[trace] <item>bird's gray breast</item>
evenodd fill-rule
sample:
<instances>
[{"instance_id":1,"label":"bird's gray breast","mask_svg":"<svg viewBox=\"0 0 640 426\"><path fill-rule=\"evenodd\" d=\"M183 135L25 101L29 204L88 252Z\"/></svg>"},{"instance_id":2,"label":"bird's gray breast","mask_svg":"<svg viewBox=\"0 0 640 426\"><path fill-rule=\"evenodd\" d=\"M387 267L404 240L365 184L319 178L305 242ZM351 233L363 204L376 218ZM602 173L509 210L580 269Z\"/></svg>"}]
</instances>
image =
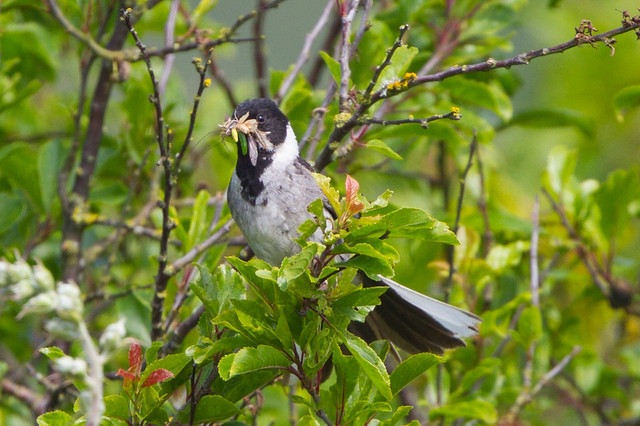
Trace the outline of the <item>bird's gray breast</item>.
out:
<instances>
[{"instance_id":1,"label":"bird's gray breast","mask_svg":"<svg viewBox=\"0 0 640 426\"><path fill-rule=\"evenodd\" d=\"M323 197L323 193L309 171L298 160L285 166L275 163L264 169L259 179L263 188L252 203L242 196L246 191L241 180L234 171L228 190L228 202L232 215L253 251L260 258L273 265L279 265L284 257L291 256L299 251L299 245L293 240L299 236L297 230L302 223L312 217L306 207L315 200ZM318 231L311 239L320 241L323 235Z\"/></svg>"}]
</instances>

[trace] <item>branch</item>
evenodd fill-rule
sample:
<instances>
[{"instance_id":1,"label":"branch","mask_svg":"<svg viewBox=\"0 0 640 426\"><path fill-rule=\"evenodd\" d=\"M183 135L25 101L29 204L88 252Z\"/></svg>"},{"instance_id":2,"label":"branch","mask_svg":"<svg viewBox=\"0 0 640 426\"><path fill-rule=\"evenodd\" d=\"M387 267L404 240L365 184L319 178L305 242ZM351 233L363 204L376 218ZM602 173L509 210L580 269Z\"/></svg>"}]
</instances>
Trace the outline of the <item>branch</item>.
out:
<instances>
[{"instance_id":1,"label":"branch","mask_svg":"<svg viewBox=\"0 0 640 426\"><path fill-rule=\"evenodd\" d=\"M266 73L266 61L264 47L264 23L266 14L261 12L265 11L266 0L256 0L258 5L257 10L260 11L257 15L254 21L253 31L254 45L254 56L255 74L258 92L258 97L263 98L268 96Z\"/></svg>"},{"instance_id":2,"label":"branch","mask_svg":"<svg viewBox=\"0 0 640 426\"><path fill-rule=\"evenodd\" d=\"M581 346L574 346L571 352L567 355L555 366L546 373L531 390L523 390L518 397L515 403L511 408L506 416L498 423L511 424L517 423L516 420L519 414L524 407L531 402L541 389L560 373L581 350Z\"/></svg>"},{"instance_id":3,"label":"branch","mask_svg":"<svg viewBox=\"0 0 640 426\"><path fill-rule=\"evenodd\" d=\"M339 106L341 112L347 109L347 105L349 86L349 82L351 73L349 65L351 47L349 39L351 34L351 25L359 4L360 0L353 0L349 11L342 16L342 47L340 57L339 59L341 74L339 93Z\"/></svg>"},{"instance_id":4,"label":"branch","mask_svg":"<svg viewBox=\"0 0 640 426\"><path fill-rule=\"evenodd\" d=\"M358 125L363 125L374 124L385 125L418 124L425 129L428 129L428 123L434 121L444 119L448 119L458 121L462 117L457 108L447 114L438 114L430 117L419 119L411 118L407 119L389 120L367 119L363 119L358 122Z\"/></svg>"},{"instance_id":5,"label":"branch","mask_svg":"<svg viewBox=\"0 0 640 426\"><path fill-rule=\"evenodd\" d=\"M314 42L320 33L326 26L331 11L336 0L328 0L324 10L313 29L310 32L306 34L304 43L300 53L292 70L286 77L282 83L277 93L274 97L274 100L278 103L280 102L288 91L304 64L308 61L311 48Z\"/></svg>"},{"instance_id":6,"label":"branch","mask_svg":"<svg viewBox=\"0 0 640 426\"><path fill-rule=\"evenodd\" d=\"M228 220L223 226L201 243L196 245L187 253L183 256L172 263L168 269L170 274L173 275L177 274L180 270L193 261L197 256L205 251L210 247L218 243L221 237L228 233L234 220Z\"/></svg>"},{"instance_id":7,"label":"branch","mask_svg":"<svg viewBox=\"0 0 640 426\"><path fill-rule=\"evenodd\" d=\"M364 98L357 109L348 120L337 122L322 151L315 161L315 167L319 172L332 161L332 157L340 142L355 127L359 125L360 118L365 115L370 107L381 100L398 95L421 85L432 82L441 81L457 75L503 68L509 68L519 65L527 65L531 60L541 57L559 53L586 43L593 45L598 42L612 45L611 38L623 33L640 29L640 19L633 19L624 21L622 26L607 32L595 36L578 32L574 38L564 43L552 47L535 50L518 55L510 59L502 60L489 59L483 62L470 65L454 66L440 72L404 80L405 84L391 91L386 86Z\"/></svg>"}]
</instances>

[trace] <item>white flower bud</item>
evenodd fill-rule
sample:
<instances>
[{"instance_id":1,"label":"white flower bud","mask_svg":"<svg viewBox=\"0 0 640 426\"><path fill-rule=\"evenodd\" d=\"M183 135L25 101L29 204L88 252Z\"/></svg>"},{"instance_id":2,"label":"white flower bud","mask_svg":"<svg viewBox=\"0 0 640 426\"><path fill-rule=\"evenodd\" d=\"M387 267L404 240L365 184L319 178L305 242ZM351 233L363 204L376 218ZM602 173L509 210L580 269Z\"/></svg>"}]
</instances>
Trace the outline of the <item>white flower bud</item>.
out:
<instances>
[{"instance_id":1,"label":"white flower bud","mask_svg":"<svg viewBox=\"0 0 640 426\"><path fill-rule=\"evenodd\" d=\"M49 270L40 262L32 267L34 280L40 290L45 291L49 291L54 289L55 280L53 276Z\"/></svg>"},{"instance_id":2,"label":"white flower bud","mask_svg":"<svg viewBox=\"0 0 640 426\"><path fill-rule=\"evenodd\" d=\"M54 292L50 292L42 293L30 298L24 305L21 311L18 315L18 319L22 318L24 315L32 313L45 314L50 312L54 310L58 304L58 295Z\"/></svg>"},{"instance_id":3,"label":"white flower bud","mask_svg":"<svg viewBox=\"0 0 640 426\"><path fill-rule=\"evenodd\" d=\"M31 279L22 279L14 284L10 287L14 300L20 300L25 299L33 295L35 289L33 283Z\"/></svg>"},{"instance_id":4,"label":"white flower bud","mask_svg":"<svg viewBox=\"0 0 640 426\"><path fill-rule=\"evenodd\" d=\"M61 319L56 317L50 320L45 324L45 328L52 336L69 340L74 340L78 338L77 326L74 322L66 320Z\"/></svg>"},{"instance_id":5,"label":"white flower bud","mask_svg":"<svg viewBox=\"0 0 640 426\"><path fill-rule=\"evenodd\" d=\"M28 263L22 259L18 259L14 264L8 264L7 273L8 278L10 283L15 283L22 280L27 279L31 279L33 276L32 270Z\"/></svg>"},{"instance_id":6,"label":"white flower bud","mask_svg":"<svg viewBox=\"0 0 640 426\"><path fill-rule=\"evenodd\" d=\"M68 374L74 376L81 376L86 375L87 369L87 363L83 359L70 357L71 356L63 356L55 360L54 359L54 364L58 371L64 374Z\"/></svg>"},{"instance_id":7,"label":"white flower bud","mask_svg":"<svg viewBox=\"0 0 640 426\"><path fill-rule=\"evenodd\" d=\"M126 334L125 319L121 318L120 320L114 323L108 325L105 329L99 340L99 344L103 351L107 353L112 352L118 348Z\"/></svg>"},{"instance_id":8,"label":"white flower bud","mask_svg":"<svg viewBox=\"0 0 640 426\"><path fill-rule=\"evenodd\" d=\"M59 282L57 290L58 298L57 313L63 318L70 316L82 315L83 309L83 305L79 288L75 283L69 282L70 283Z\"/></svg>"}]
</instances>

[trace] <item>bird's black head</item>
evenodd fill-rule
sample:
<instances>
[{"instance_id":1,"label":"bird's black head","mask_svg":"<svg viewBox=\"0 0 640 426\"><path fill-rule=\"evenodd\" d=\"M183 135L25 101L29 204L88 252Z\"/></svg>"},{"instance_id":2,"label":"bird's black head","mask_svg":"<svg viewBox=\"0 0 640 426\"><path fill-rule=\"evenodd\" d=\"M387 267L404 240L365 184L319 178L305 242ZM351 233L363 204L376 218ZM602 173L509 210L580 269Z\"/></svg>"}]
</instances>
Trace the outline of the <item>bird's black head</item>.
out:
<instances>
[{"instance_id":1,"label":"bird's black head","mask_svg":"<svg viewBox=\"0 0 640 426\"><path fill-rule=\"evenodd\" d=\"M287 133L287 126L289 122L287 118L280 110L275 102L266 98L261 98L257 99L250 99L245 101L238 105L235 111L234 116L239 119L248 113L247 119L256 119L258 126L258 130L265 133L270 143L275 146L282 144L285 141Z\"/></svg>"}]
</instances>

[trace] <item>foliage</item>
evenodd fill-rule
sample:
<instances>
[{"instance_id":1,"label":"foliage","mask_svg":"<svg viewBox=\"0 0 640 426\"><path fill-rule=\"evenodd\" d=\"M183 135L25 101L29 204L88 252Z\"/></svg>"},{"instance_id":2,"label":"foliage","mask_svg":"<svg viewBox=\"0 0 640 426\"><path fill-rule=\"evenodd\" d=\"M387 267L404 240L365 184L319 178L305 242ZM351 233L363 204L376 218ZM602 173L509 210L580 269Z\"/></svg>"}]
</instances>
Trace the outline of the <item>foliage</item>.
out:
<instances>
[{"instance_id":1,"label":"foliage","mask_svg":"<svg viewBox=\"0 0 640 426\"><path fill-rule=\"evenodd\" d=\"M620 28L609 9L579 3L591 22L571 13L571 1L550 1L540 16L522 1L339 1L317 2L257 1L257 13L228 11L226 2L204 0L195 5L150 1L136 5L48 0L3 2L0 18L0 260L0 405L0 424L42 424L284 423L317 424L496 423L613 423L640 419L639 258L640 175L637 166L638 46L627 32L638 32L640 16L620 11ZM248 257L225 204L224 191L233 168L235 147L215 134L238 100L258 94L276 98L297 133L304 156L325 171L316 177L338 217L328 225L319 200L308 206L315 218L299 227L301 252L276 267ZM381 274L475 312L483 318L480 335L445 356L397 354L387 341L366 342L348 331L350 321L362 321L378 303L383 287L362 288L351 282L358 270L374 277ZM290 27L294 14L308 26L310 51L296 57L304 36L291 37L285 50L269 42ZM529 63L550 66L554 80L536 80L533 96L526 81L533 64L518 79L514 69ZM545 20L563 11L572 21L549 29ZM281 51L296 53L269 69L263 63ZM526 37L525 54L511 53L520 33ZM568 59L598 61L598 66L560 65ZM584 93L572 105L559 87ZM162 27L173 38L155 48ZM325 244L305 241L320 229ZM197 73L181 69L190 61ZM244 62L232 69L235 56Z\"/></svg>"}]
</instances>

